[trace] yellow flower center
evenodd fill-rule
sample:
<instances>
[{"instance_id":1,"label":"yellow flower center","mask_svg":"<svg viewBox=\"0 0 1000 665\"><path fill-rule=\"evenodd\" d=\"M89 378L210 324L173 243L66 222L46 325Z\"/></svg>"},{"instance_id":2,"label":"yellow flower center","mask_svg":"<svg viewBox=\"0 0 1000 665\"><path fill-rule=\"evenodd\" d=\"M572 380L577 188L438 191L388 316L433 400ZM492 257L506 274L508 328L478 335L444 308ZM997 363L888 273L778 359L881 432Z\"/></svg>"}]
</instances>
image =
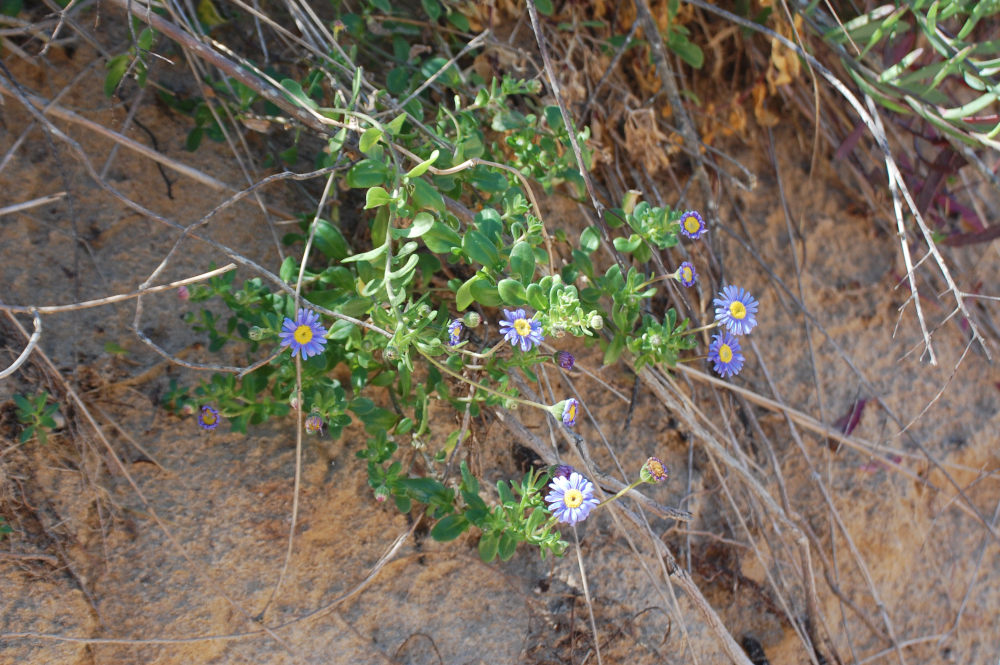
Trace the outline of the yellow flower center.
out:
<instances>
[{"instance_id":1,"label":"yellow flower center","mask_svg":"<svg viewBox=\"0 0 1000 665\"><path fill-rule=\"evenodd\" d=\"M519 318L514 321L513 326L515 330L519 336L524 337L530 334L531 330L531 326L529 320L523 318Z\"/></svg>"},{"instance_id":2,"label":"yellow flower center","mask_svg":"<svg viewBox=\"0 0 1000 665\"><path fill-rule=\"evenodd\" d=\"M575 489L570 489L564 493L564 504L570 508L576 508L582 505L584 497L582 491Z\"/></svg>"},{"instance_id":3,"label":"yellow flower center","mask_svg":"<svg viewBox=\"0 0 1000 665\"><path fill-rule=\"evenodd\" d=\"M655 477L662 477L665 473L663 466L661 463L655 460L650 460L648 463L648 468L650 473Z\"/></svg>"},{"instance_id":4,"label":"yellow flower center","mask_svg":"<svg viewBox=\"0 0 1000 665\"><path fill-rule=\"evenodd\" d=\"M215 414L211 411L206 410L202 412L202 422L208 425L215 423L217 418Z\"/></svg>"},{"instance_id":5,"label":"yellow flower center","mask_svg":"<svg viewBox=\"0 0 1000 665\"><path fill-rule=\"evenodd\" d=\"M744 319L746 317L747 313L746 309L742 302L736 301L731 303L729 308L731 316L735 319L740 320Z\"/></svg>"},{"instance_id":6,"label":"yellow flower center","mask_svg":"<svg viewBox=\"0 0 1000 665\"><path fill-rule=\"evenodd\" d=\"M696 233L700 228L700 224L697 218L693 216L689 216L685 218L683 223L685 230L692 234Z\"/></svg>"},{"instance_id":7,"label":"yellow flower center","mask_svg":"<svg viewBox=\"0 0 1000 665\"><path fill-rule=\"evenodd\" d=\"M683 267L681 275L683 281L692 281L692 270L688 267Z\"/></svg>"},{"instance_id":8,"label":"yellow flower center","mask_svg":"<svg viewBox=\"0 0 1000 665\"><path fill-rule=\"evenodd\" d=\"M566 413L564 415L564 420L567 420L571 422L576 420L577 412L577 407L575 403L571 403L566 409Z\"/></svg>"},{"instance_id":9,"label":"yellow flower center","mask_svg":"<svg viewBox=\"0 0 1000 665\"><path fill-rule=\"evenodd\" d=\"M719 350L718 355L720 360L724 363L728 363L732 360L733 356L732 350L730 346L725 344L721 344Z\"/></svg>"},{"instance_id":10,"label":"yellow flower center","mask_svg":"<svg viewBox=\"0 0 1000 665\"><path fill-rule=\"evenodd\" d=\"M300 325L295 330L293 334L295 340L298 344L303 345L309 343L313 338L313 331L311 327L307 325Z\"/></svg>"}]
</instances>

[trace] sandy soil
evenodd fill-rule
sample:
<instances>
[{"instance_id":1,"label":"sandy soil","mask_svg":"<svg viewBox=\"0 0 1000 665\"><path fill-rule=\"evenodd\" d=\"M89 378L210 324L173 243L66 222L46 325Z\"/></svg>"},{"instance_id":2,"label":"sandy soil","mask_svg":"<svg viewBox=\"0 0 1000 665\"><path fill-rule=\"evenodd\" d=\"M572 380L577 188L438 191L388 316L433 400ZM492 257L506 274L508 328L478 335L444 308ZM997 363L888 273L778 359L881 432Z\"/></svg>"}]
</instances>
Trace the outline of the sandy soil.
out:
<instances>
[{"instance_id":1,"label":"sandy soil","mask_svg":"<svg viewBox=\"0 0 1000 665\"><path fill-rule=\"evenodd\" d=\"M893 220L868 213L825 154L810 174L806 130L792 117L776 134L777 168L768 161L762 138L728 151L759 176L753 193L729 192L710 248L726 260L726 279L747 286L761 301L761 324L752 337L747 369L734 383L833 425L861 398L868 401L853 436L896 450L899 468L789 424L781 413L755 407L759 430L746 424L746 410L737 395L678 373L678 391L695 399L704 427L739 433L730 439L772 501L786 508L808 549L822 625L808 625L801 562L782 524L762 522L761 498L715 467L686 414L672 413L645 387L632 407L578 371L563 386L581 393L591 419L579 428L601 470L633 469L655 453L675 471L673 481L647 491L654 500L695 513L688 527L650 515L650 532L622 526L605 511L581 526L580 547L604 663L726 662L717 639L686 596L664 584L648 536L667 542L737 641L759 644L773 665L811 662L796 629L819 643L818 659L837 653L842 662L992 663L1000 656L996 627L1000 609L998 541L973 512L995 525L1000 503L1000 388L995 367L969 339L933 282L921 285L939 364L921 362L919 330L899 278L904 272ZM474 535L439 545L391 507L373 503L356 450L366 435L359 429L306 445L297 535L287 576L272 602L287 546L294 472L294 431L291 419L241 433L207 432L157 407L170 379L193 384L200 374L169 365L131 334L134 302L47 316L40 348L93 409L118 462L74 409L63 409L67 424L48 445L17 446L11 395L43 389L62 394L37 357L0 386L0 512L14 531L0 542L0 663L445 663L468 664L596 662L576 547L564 559L543 561L526 549L506 563L479 563ZM7 153L22 132L28 135L0 172L2 206L65 190L65 199L1 218L0 283L6 304L60 304L129 291L145 279L177 239L179 232L124 207L90 179L67 144L41 132L17 101L6 97L0 146ZM56 121L114 187L164 217L189 225L227 196L168 171L171 187L154 164L72 123ZM117 131L128 111L99 95L103 74L81 50L72 59L55 49L44 68L6 59L18 82L50 100L74 80L59 105ZM224 146L207 143L194 154L182 150L187 123L146 96L135 117L156 136L157 150L237 187L242 177ZM214 218L203 232L273 270L280 259L263 213L243 201ZM155 342L194 361L214 360L179 317L192 306L165 292L145 299L142 328ZM490 481L523 473L525 453L499 420L475 420L468 459ZM996 243L948 250L960 283L995 287L1000 257ZM187 277L228 259L204 244L188 238L158 281ZM598 350L577 345L579 362L625 396L631 396L636 376L624 363L602 368ZM540 416L517 412L531 432L579 462ZM6 318L0 326L5 366L25 343ZM545 206L571 230L576 204L555 196ZM264 198L276 208L293 209L297 190L275 187ZM702 283L692 301L706 312L718 283ZM126 135L149 146L151 136L130 123ZM707 247L691 247L695 260L708 262ZM789 222L780 203L779 179L787 195ZM953 483L964 490L968 505L957 499ZM366 579L390 550L391 560ZM897 655L887 636L904 645Z\"/></svg>"}]
</instances>

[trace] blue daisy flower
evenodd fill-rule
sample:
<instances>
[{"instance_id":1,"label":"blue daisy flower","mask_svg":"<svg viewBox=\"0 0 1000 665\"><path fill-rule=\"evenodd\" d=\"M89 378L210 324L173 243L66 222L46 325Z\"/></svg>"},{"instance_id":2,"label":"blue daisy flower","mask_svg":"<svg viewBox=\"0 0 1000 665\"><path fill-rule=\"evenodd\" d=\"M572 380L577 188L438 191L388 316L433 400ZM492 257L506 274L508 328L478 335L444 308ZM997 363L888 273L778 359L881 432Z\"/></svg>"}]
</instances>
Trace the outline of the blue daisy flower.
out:
<instances>
[{"instance_id":1,"label":"blue daisy flower","mask_svg":"<svg viewBox=\"0 0 1000 665\"><path fill-rule=\"evenodd\" d=\"M577 418L579 406L579 402L574 398L571 398L567 400L566 399L561 416L562 421L565 426L570 427L575 425Z\"/></svg>"},{"instance_id":2,"label":"blue daisy flower","mask_svg":"<svg viewBox=\"0 0 1000 665\"><path fill-rule=\"evenodd\" d=\"M455 346L460 343L461 335L463 328L463 323L462 319L453 319L448 326L449 339L447 344L450 346Z\"/></svg>"},{"instance_id":3,"label":"blue daisy flower","mask_svg":"<svg viewBox=\"0 0 1000 665\"><path fill-rule=\"evenodd\" d=\"M741 370L745 360L738 339L726 331L722 331L712 337L712 341L709 348L708 360L714 364L713 370L724 378L738 374Z\"/></svg>"},{"instance_id":4,"label":"blue daisy flower","mask_svg":"<svg viewBox=\"0 0 1000 665\"><path fill-rule=\"evenodd\" d=\"M725 327L728 331L735 335L744 335L749 333L757 324L756 316L759 304L748 291L734 285L727 285L713 301L715 308L715 320Z\"/></svg>"},{"instance_id":5,"label":"blue daisy flower","mask_svg":"<svg viewBox=\"0 0 1000 665\"><path fill-rule=\"evenodd\" d=\"M558 521L572 525L584 520L599 502L594 496L594 485L580 474L574 471L567 477L558 476L553 478L549 486L551 492L544 497L549 509Z\"/></svg>"},{"instance_id":6,"label":"blue daisy flower","mask_svg":"<svg viewBox=\"0 0 1000 665\"><path fill-rule=\"evenodd\" d=\"M688 211L681 214L680 225L680 232L685 236L692 239L698 239L707 232L707 228L701 215L696 211Z\"/></svg>"},{"instance_id":7,"label":"blue daisy flower","mask_svg":"<svg viewBox=\"0 0 1000 665\"><path fill-rule=\"evenodd\" d=\"M543 341L541 323L527 317L524 309L518 309L514 311L504 310L505 320L500 322L501 332L509 343L515 346L520 345L522 351L526 352Z\"/></svg>"},{"instance_id":8,"label":"blue daisy flower","mask_svg":"<svg viewBox=\"0 0 1000 665\"><path fill-rule=\"evenodd\" d=\"M683 262L676 271L675 278L685 287L691 287L696 283L697 275L694 265L689 262Z\"/></svg>"},{"instance_id":9,"label":"blue daisy flower","mask_svg":"<svg viewBox=\"0 0 1000 665\"><path fill-rule=\"evenodd\" d=\"M320 322L319 314L303 308L299 309L295 321L286 317L283 323L282 330L279 334L281 346L291 346L293 358L300 354L303 359L320 354L324 351L327 341L324 336L327 332Z\"/></svg>"},{"instance_id":10,"label":"blue daisy flower","mask_svg":"<svg viewBox=\"0 0 1000 665\"><path fill-rule=\"evenodd\" d=\"M198 423L200 427L206 430L213 430L219 425L219 414L217 410L211 406L207 405L203 405L198 419Z\"/></svg>"}]
</instances>

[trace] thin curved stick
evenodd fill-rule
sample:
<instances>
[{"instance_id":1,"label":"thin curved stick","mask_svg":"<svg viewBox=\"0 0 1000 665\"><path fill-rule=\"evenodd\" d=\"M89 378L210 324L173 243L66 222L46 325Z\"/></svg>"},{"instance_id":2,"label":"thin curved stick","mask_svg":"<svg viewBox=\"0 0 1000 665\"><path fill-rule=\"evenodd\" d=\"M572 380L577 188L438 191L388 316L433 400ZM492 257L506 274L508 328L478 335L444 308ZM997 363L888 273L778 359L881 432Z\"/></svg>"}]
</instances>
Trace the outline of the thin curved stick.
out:
<instances>
[{"instance_id":1,"label":"thin curved stick","mask_svg":"<svg viewBox=\"0 0 1000 665\"><path fill-rule=\"evenodd\" d=\"M36 312L40 314L49 314L73 311L102 306L135 298L148 294L172 290L182 286L203 281L231 271L236 269L236 264L230 263L221 268L163 285L138 289L128 293L114 295L98 299L63 305L41 306L7 305L0 302L0 309L16 313L25 313Z\"/></svg>"},{"instance_id":2,"label":"thin curved stick","mask_svg":"<svg viewBox=\"0 0 1000 665\"><path fill-rule=\"evenodd\" d=\"M26 362L28 358L37 345L40 339L42 330L41 319L37 311L33 313L33 320L34 330L22 352L8 368L0 372L0 380L7 378L11 375ZM8 315L13 319L12 315ZM1 310L3 305L0 305Z\"/></svg>"}]
</instances>

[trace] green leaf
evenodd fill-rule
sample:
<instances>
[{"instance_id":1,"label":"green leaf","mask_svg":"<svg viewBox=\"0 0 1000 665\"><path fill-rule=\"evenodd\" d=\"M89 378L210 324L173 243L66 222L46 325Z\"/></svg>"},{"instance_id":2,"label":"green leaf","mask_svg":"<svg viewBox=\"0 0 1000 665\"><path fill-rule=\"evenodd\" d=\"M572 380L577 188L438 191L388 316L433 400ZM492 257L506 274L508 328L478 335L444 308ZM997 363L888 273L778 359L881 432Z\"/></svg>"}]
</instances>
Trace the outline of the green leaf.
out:
<instances>
[{"instance_id":1,"label":"green leaf","mask_svg":"<svg viewBox=\"0 0 1000 665\"><path fill-rule=\"evenodd\" d=\"M392 198L384 188L380 187L372 187L367 191L365 209L375 208L387 204L392 201Z\"/></svg>"},{"instance_id":2,"label":"green leaf","mask_svg":"<svg viewBox=\"0 0 1000 665\"><path fill-rule=\"evenodd\" d=\"M478 277L478 275L463 283L459 288L456 294L456 308L460 311L464 311L474 301L471 290L472 284Z\"/></svg>"},{"instance_id":3,"label":"green leaf","mask_svg":"<svg viewBox=\"0 0 1000 665\"><path fill-rule=\"evenodd\" d=\"M285 92L287 97L301 107L307 107L313 109L318 109L317 103L308 96L302 88L300 83L291 79L284 79L279 83Z\"/></svg>"},{"instance_id":4,"label":"green leaf","mask_svg":"<svg viewBox=\"0 0 1000 665\"><path fill-rule=\"evenodd\" d=\"M448 515L437 522L431 531L431 535L434 540L441 542L448 542L454 540L470 527L468 519L463 515Z\"/></svg>"},{"instance_id":5,"label":"green leaf","mask_svg":"<svg viewBox=\"0 0 1000 665\"><path fill-rule=\"evenodd\" d=\"M341 263L358 262L369 262L376 258L377 258L387 251L388 247L384 245L381 245L369 251L342 259Z\"/></svg>"},{"instance_id":6,"label":"green leaf","mask_svg":"<svg viewBox=\"0 0 1000 665\"><path fill-rule=\"evenodd\" d=\"M535 266L535 259L533 249L530 244L524 241L518 241L511 250L510 257L510 265L513 274L520 278L521 283L530 283L533 278Z\"/></svg>"},{"instance_id":7,"label":"green leaf","mask_svg":"<svg viewBox=\"0 0 1000 665\"><path fill-rule=\"evenodd\" d=\"M114 57L109 60L107 64L107 74L104 83L104 92L107 97L112 97L117 89L128 68L130 60L130 56L126 53Z\"/></svg>"},{"instance_id":8,"label":"green leaf","mask_svg":"<svg viewBox=\"0 0 1000 665\"><path fill-rule=\"evenodd\" d=\"M392 271L388 274L389 279L399 279L404 276L413 271L418 262L419 258L418 254L411 254L408 258L406 263L401 267Z\"/></svg>"},{"instance_id":9,"label":"green leaf","mask_svg":"<svg viewBox=\"0 0 1000 665\"><path fill-rule=\"evenodd\" d=\"M517 503L510 489L510 487L506 481L501 480L497 482L497 487L499 499L501 504L506 506L510 505L511 506Z\"/></svg>"},{"instance_id":10,"label":"green leaf","mask_svg":"<svg viewBox=\"0 0 1000 665\"><path fill-rule=\"evenodd\" d=\"M477 189L490 193L506 191L509 186L507 178L504 174L492 171L487 167L480 165L472 169L469 176L470 184Z\"/></svg>"},{"instance_id":11,"label":"green leaf","mask_svg":"<svg viewBox=\"0 0 1000 665\"><path fill-rule=\"evenodd\" d=\"M385 125L385 129L391 136L395 136L399 134L406 119L406 113L400 113L391 121Z\"/></svg>"},{"instance_id":12,"label":"green leaf","mask_svg":"<svg viewBox=\"0 0 1000 665\"><path fill-rule=\"evenodd\" d=\"M314 226L315 230L313 240L316 249L330 259L338 261L349 255L349 249L346 240L338 228L334 226L328 221L324 219L318 219Z\"/></svg>"},{"instance_id":13,"label":"green leaf","mask_svg":"<svg viewBox=\"0 0 1000 665\"><path fill-rule=\"evenodd\" d=\"M499 254L495 246L487 237L477 230L470 230L462 240L462 245L463 251L467 257L488 268L494 268L499 261Z\"/></svg>"},{"instance_id":14,"label":"green leaf","mask_svg":"<svg viewBox=\"0 0 1000 665\"><path fill-rule=\"evenodd\" d=\"M185 149L193 153L199 146L204 133L204 129L200 127L195 127L188 135L185 144Z\"/></svg>"},{"instance_id":15,"label":"green leaf","mask_svg":"<svg viewBox=\"0 0 1000 665\"><path fill-rule=\"evenodd\" d=\"M517 540L514 536L508 533L504 533L501 537L498 550L499 557L503 561L507 561L512 558L516 550Z\"/></svg>"},{"instance_id":16,"label":"green leaf","mask_svg":"<svg viewBox=\"0 0 1000 665\"><path fill-rule=\"evenodd\" d=\"M295 258L291 256L287 256L282 263L279 270L279 276L281 280L287 283L291 283L297 279L299 268L298 264Z\"/></svg>"},{"instance_id":17,"label":"green leaf","mask_svg":"<svg viewBox=\"0 0 1000 665\"><path fill-rule=\"evenodd\" d=\"M580 249L584 252L588 254L592 253L598 249L600 244L600 235L596 226L590 226L581 233L580 240Z\"/></svg>"},{"instance_id":18,"label":"green leaf","mask_svg":"<svg viewBox=\"0 0 1000 665\"><path fill-rule=\"evenodd\" d=\"M614 247L619 251L625 253L633 253L642 243L642 238L636 234L632 234L628 239L620 237L614 238L613 243Z\"/></svg>"},{"instance_id":19,"label":"green leaf","mask_svg":"<svg viewBox=\"0 0 1000 665\"><path fill-rule=\"evenodd\" d=\"M35 411L34 407L31 401L19 394L15 394L12 398L19 409L18 415L19 419L25 418ZM21 422L25 422L25 420L21 420Z\"/></svg>"},{"instance_id":20,"label":"green leaf","mask_svg":"<svg viewBox=\"0 0 1000 665\"><path fill-rule=\"evenodd\" d=\"M603 364L606 365L610 365L615 363L625 349L625 338L621 335L616 335L606 349Z\"/></svg>"},{"instance_id":21,"label":"green leaf","mask_svg":"<svg viewBox=\"0 0 1000 665\"><path fill-rule=\"evenodd\" d=\"M553 3L549 0L535 0L535 4L537 9L540 14L547 16L551 16L554 12L554 8Z\"/></svg>"},{"instance_id":22,"label":"green leaf","mask_svg":"<svg viewBox=\"0 0 1000 665\"><path fill-rule=\"evenodd\" d=\"M503 244L502 236L504 231L504 225L502 220L498 211L491 207L487 207L479 211L475 216L475 222L476 228L492 242L495 246L499 246Z\"/></svg>"},{"instance_id":23,"label":"green leaf","mask_svg":"<svg viewBox=\"0 0 1000 665\"><path fill-rule=\"evenodd\" d=\"M416 179L411 182L413 189L413 200L418 208L431 209L440 212L444 212L446 208L444 200L441 194L431 185L423 179Z\"/></svg>"},{"instance_id":24,"label":"green leaf","mask_svg":"<svg viewBox=\"0 0 1000 665\"><path fill-rule=\"evenodd\" d=\"M441 7L437 0L421 0L422 7L432 22L437 22L441 15Z\"/></svg>"},{"instance_id":25,"label":"green leaf","mask_svg":"<svg viewBox=\"0 0 1000 665\"><path fill-rule=\"evenodd\" d=\"M460 246L462 242L461 237L452 229L440 221L434 221L429 231L424 234L422 239L429 250L436 254L445 254L450 252L451 248Z\"/></svg>"},{"instance_id":26,"label":"green leaf","mask_svg":"<svg viewBox=\"0 0 1000 665\"><path fill-rule=\"evenodd\" d=\"M564 128L563 119L559 107L555 105L551 105L544 108L544 113L547 123L552 130L557 133Z\"/></svg>"},{"instance_id":27,"label":"green leaf","mask_svg":"<svg viewBox=\"0 0 1000 665\"><path fill-rule=\"evenodd\" d=\"M403 94L408 88L410 76L410 70L405 67L396 67L389 72L386 78L386 89L393 95L399 96Z\"/></svg>"},{"instance_id":28,"label":"green leaf","mask_svg":"<svg viewBox=\"0 0 1000 665\"><path fill-rule=\"evenodd\" d=\"M406 174L406 177L411 178L417 178L424 174L437 159L439 155L439 150L435 149L431 154L429 158L417 165Z\"/></svg>"},{"instance_id":29,"label":"green leaf","mask_svg":"<svg viewBox=\"0 0 1000 665\"><path fill-rule=\"evenodd\" d=\"M140 34L137 40L137 45L140 50L147 51L151 48L155 34L151 28L145 27Z\"/></svg>"},{"instance_id":30,"label":"green leaf","mask_svg":"<svg viewBox=\"0 0 1000 665\"><path fill-rule=\"evenodd\" d=\"M547 311L548 307L548 303L546 295L544 291L540 285L536 283L531 283L526 290L526 295L528 302L535 310L542 311Z\"/></svg>"},{"instance_id":31,"label":"green leaf","mask_svg":"<svg viewBox=\"0 0 1000 665\"><path fill-rule=\"evenodd\" d=\"M519 282L513 279L508 278L500 281L497 287L500 297L506 304L513 305L521 305L527 303L527 294L523 285Z\"/></svg>"},{"instance_id":32,"label":"green leaf","mask_svg":"<svg viewBox=\"0 0 1000 665\"><path fill-rule=\"evenodd\" d=\"M415 216L410 226L405 228L393 228L391 232L394 238L417 238L422 236L431 229L435 222L434 218L430 214L422 211Z\"/></svg>"},{"instance_id":33,"label":"green leaf","mask_svg":"<svg viewBox=\"0 0 1000 665\"><path fill-rule=\"evenodd\" d=\"M463 483L469 492L478 495L479 487L478 479L474 476L468 468L467 463L463 460L460 465L461 474Z\"/></svg>"},{"instance_id":34,"label":"green leaf","mask_svg":"<svg viewBox=\"0 0 1000 665\"><path fill-rule=\"evenodd\" d=\"M375 160L369 159L365 159L354 165L347 173L346 180L349 186L353 188L365 188L386 183L389 181L389 172L384 164Z\"/></svg>"},{"instance_id":35,"label":"green leaf","mask_svg":"<svg viewBox=\"0 0 1000 665\"><path fill-rule=\"evenodd\" d=\"M210 28L226 23L226 19L222 17L217 9L210 0L201 0L196 7L196 16L202 23Z\"/></svg>"},{"instance_id":36,"label":"green leaf","mask_svg":"<svg viewBox=\"0 0 1000 665\"><path fill-rule=\"evenodd\" d=\"M488 563L496 558L499 544L499 537L495 534L484 534L481 538L479 543L478 550L482 561Z\"/></svg>"},{"instance_id":37,"label":"green leaf","mask_svg":"<svg viewBox=\"0 0 1000 665\"><path fill-rule=\"evenodd\" d=\"M448 14L448 20L454 27L463 32L468 32L470 29L470 25L468 19L462 14L457 11L453 11Z\"/></svg>"},{"instance_id":38,"label":"green leaf","mask_svg":"<svg viewBox=\"0 0 1000 665\"><path fill-rule=\"evenodd\" d=\"M481 278L471 284L471 293L475 301L487 307L494 307L499 306L502 302L497 289L487 278Z\"/></svg>"},{"instance_id":39,"label":"green leaf","mask_svg":"<svg viewBox=\"0 0 1000 665\"><path fill-rule=\"evenodd\" d=\"M703 66L704 60L704 55L700 47L692 42L684 35L678 32L671 32L668 39L667 46L683 60L694 68L699 69Z\"/></svg>"},{"instance_id":40,"label":"green leaf","mask_svg":"<svg viewBox=\"0 0 1000 665\"><path fill-rule=\"evenodd\" d=\"M362 135L359 141L359 148L362 153L368 154L371 150L378 142L383 135L382 130L373 127L366 130Z\"/></svg>"}]
</instances>

